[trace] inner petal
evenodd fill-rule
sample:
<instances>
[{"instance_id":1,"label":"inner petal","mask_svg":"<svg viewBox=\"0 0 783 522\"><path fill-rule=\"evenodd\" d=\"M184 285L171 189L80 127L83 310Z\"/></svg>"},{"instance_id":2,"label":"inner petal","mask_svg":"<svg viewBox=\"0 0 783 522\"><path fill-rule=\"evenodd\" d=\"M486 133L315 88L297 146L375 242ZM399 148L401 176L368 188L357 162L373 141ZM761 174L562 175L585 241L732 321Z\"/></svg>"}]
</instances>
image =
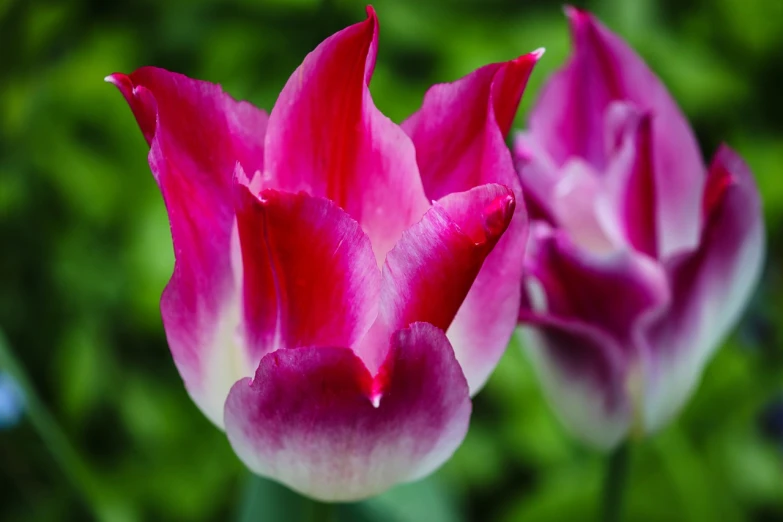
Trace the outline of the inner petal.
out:
<instances>
[{"instance_id":1,"label":"inner petal","mask_svg":"<svg viewBox=\"0 0 783 522\"><path fill-rule=\"evenodd\" d=\"M266 187L293 193L303 190L312 195L330 199L357 221L370 238L378 266L382 266L387 253L401 237L403 231L421 219L430 205L425 195L417 165L415 147L403 130L380 112L373 103L368 86L374 66L378 34L378 20L370 7L366 20L340 31L323 42L307 56L285 85L270 115L265 147Z\"/></svg>"},{"instance_id":2,"label":"inner petal","mask_svg":"<svg viewBox=\"0 0 783 522\"><path fill-rule=\"evenodd\" d=\"M579 159L575 159L568 162L563 169L563 175L554 187L554 212L561 228L565 229L577 245L593 253L607 253L615 251L618 245L615 239L618 232L611 229L614 222L603 207L603 183L587 163Z\"/></svg>"}]
</instances>

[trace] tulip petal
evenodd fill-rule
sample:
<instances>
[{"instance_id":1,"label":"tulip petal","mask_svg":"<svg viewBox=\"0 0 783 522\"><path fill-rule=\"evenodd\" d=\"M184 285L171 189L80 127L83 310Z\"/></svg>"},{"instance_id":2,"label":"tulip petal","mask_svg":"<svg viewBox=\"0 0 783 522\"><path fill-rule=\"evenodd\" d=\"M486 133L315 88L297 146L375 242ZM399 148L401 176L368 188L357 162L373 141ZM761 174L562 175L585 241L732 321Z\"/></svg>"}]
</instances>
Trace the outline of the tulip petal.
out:
<instances>
[{"instance_id":1,"label":"tulip petal","mask_svg":"<svg viewBox=\"0 0 783 522\"><path fill-rule=\"evenodd\" d=\"M532 322L536 325L522 326L521 331L524 348L532 363L541 382L543 391L561 422L573 435L598 448L605 449L612 448L622 440L630 428L633 418L632 399L626 386L627 361L617 355L622 351L614 339L597 329L581 322L539 316Z\"/></svg>"},{"instance_id":2,"label":"tulip petal","mask_svg":"<svg viewBox=\"0 0 783 522\"><path fill-rule=\"evenodd\" d=\"M536 62L541 54L540 50L507 62L487 65L452 83L439 84L431 87L425 95L422 107L401 125L415 143L417 160L426 193L430 199L438 199L450 193L464 191L479 185L492 182L514 186L514 177L509 154L504 142L528 79Z\"/></svg>"},{"instance_id":3,"label":"tulip petal","mask_svg":"<svg viewBox=\"0 0 783 522\"><path fill-rule=\"evenodd\" d=\"M374 66L379 24L372 8L368 8L368 20L344 29L327 39L308 55L286 84L270 116L266 145L264 180L272 187L291 192L305 190L311 194L331 199L358 221L370 237L379 266L405 229L420 219L429 206L422 187L417 167L413 145L403 131L374 106L368 87Z\"/></svg>"},{"instance_id":4,"label":"tulip petal","mask_svg":"<svg viewBox=\"0 0 783 522\"><path fill-rule=\"evenodd\" d=\"M245 379L233 386L226 404L225 420L229 439L238 456L253 472L275 479L304 494L327 501L351 501L375 495L400 482L414 480L430 473L450 457L466 435L471 408L467 384L445 335L432 325L418 323L393 335L388 357L379 376L374 379L359 359L347 348L318 347L276 351L263 357L253 380ZM379 402L371 396L379 384L384 393Z\"/></svg>"},{"instance_id":5,"label":"tulip petal","mask_svg":"<svg viewBox=\"0 0 783 522\"><path fill-rule=\"evenodd\" d=\"M555 224L557 220L550 208L556 186L565 174L554 162L550 157L545 147L539 144L535 136L526 131L517 133L514 139L513 150L513 156L516 170L521 182L526 210L531 221L541 221L551 224Z\"/></svg>"},{"instance_id":6,"label":"tulip petal","mask_svg":"<svg viewBox=\"0 0 783 522\"><path fill-rule=\"evenodd\" d=\"M522 200L522 193L505 140L532 69L543 51L539 50L508 62L488 65L452 83L436 85L427 92L420 110L402 124L414 143L425 191L432 200L456 192L462 192L487 183L499 183L512 189L517 200L516 211L508 230L488 257L450 327L447 334L465 371L472 393L476 393L484 383L501 356L513 333L520 300L520 290L516 282L521 278L521 262L527 237L527 217Z\"/></svg>"},{"instance_id":7,"label":"tulip petal","mask_svg":"<svg viewBox=\"0 0 783 522\"><path fill-rule=\"evenodd\" d=\"M402 238L387 257L384 267L381 316L395 330L417 321L428 322L445 331L449 326L468 292L484 261L508 227L514 212L515 200L511 190L499 185L485 185L466 192L451 194L436 202L420 222L404 233Z\"/></svg>"},{"instance_id":8,"label":"tulip petal","mask_svg":"<svg viewBox=\"0 0 783 522\"><path fill-rule=\"evenodd\" d=\"M451 194L437 201L420 222L404 232L402 238L387 256L383 269L383 281L378 319L370 334L356 350L367 363L371 371L375 370L386 355L385 351L390 333L416 322L427 322L445 331L450 327L488 256L509 225L515 210L515 199L512 191L504 186L494 184L477 187L469 191ZM467 375L472 369L464 367Z\"/></svg>"},{"instance_id":9,"label":"tulip petal","mask_svg":"<svg viewBox=\"0 0 783 522\"><path fill-rule=\"evenodd\" d=\"M526 278L534 278L542 287L545 303L542 309L533 310L539 315L545 314L557 318L580 321L599 329L616 340L627 351L633 350L632 346L636 341L638 322L648 313L669 302L670 295L665 273L659 265L645 256L627 250L606 254L592 254L577 247L564 232L550 229L547 225L535 224L526 259ZM530 310L522 310L523 317Z\"/></svg>"},{"instance_id":10,"label":"tulip petal","mask_svg":"<svg viewBox=\"0 0 783 522\"><path fill-rule=\"evenodd\" d=\"M764 229L759 194L749 169L737 154L723 145L716 155L710 168L704 203L706 223L699 249L694 253L677 258L668 266L673 286L673 300L669 313L651 328L651 351L647 371L648 391L644 409L645 423L651 431L665 424L681 407L700 379L703 368L737 321L760 277L764 252Z\"/></svg>"},{"instance_id":11,"label":"tulip petal","mask_svg":"<svg viewBox=\"0 0 783 522\"><path fill-rule=\"evenodd\" d=\"M608 255L589 254L578 248L562 233L536 223L526 260L525 288L527 305L520 313L526 348L541 378L543 387L566 427L586 442L604 449L612 447L626 434L633 421L633 408L641 388L639 361L640 354L645 348L642 332L669 299L667 283L662 269L647 257L626 250Z\"/></svg>"},{"instance_id":12,"label":"tulip petal","mask_svg":"<svg viewBox=\"0 0 783 522\"><path fill-rule=\"evenodd\" d=\"M239 162L245 171L251 173L263 170L263 147L268 118L265 112L244 101L236 101L223 91L219 85L193 79L155 67L143 67L128 75L116 72L105 79L118 88L128 103L148 144L152 147L156 140L167 147L165 153L176 156L167 158L177 169L188 170L187 174L201 185L208 185L219 191L222 201L229 206L231 202L231 187L235 164ZM165 172L153 171L153 175L160 181Z\"/></svg>"},{"instance_id":13,"label":"tulip petal","mask_svg":"<svg viewBox=\"0 0 783 522\"><path fill-rule=\"evenodd\" d=\"M351 346L365 334L377 316L381 277L369 240L357 222L329 200L310 196L304 193L292 194L265 188L257 198L246 186L238 189L237 221L244 269L244 317L247 347L257 362L265 354L280 348L292 348L312 346Z\"/></svg>"},{"instance_id":14,"label":"tulip petal","mask_svg":"<svg viewBox=\"0 0 783 522\"><path fill-rule=\"evenodd\" d=\"M658 235L658 256L666 258L677 252L692 249L697 245L702 225L699 212L704 185L704 168L697 143L688 123L662 83L630 47L588 13L574 8L567 8L574 45L574 53L566 66L548 81L530 117L529 127L540 143L545 144L554 162L560 166L571 156L578 156L589 162L599 171L604 171L609 163L608 150L604 138L604 123L609 105L614 101L629 101L641 112L653 115L651 126L655 175Z\"/></svg>"},{"instance_id":15,"label":"tulip petal","mask_svg":"<svg viewBox=\"0 0 783 522\"><path fill-rule=\"evenodd\" d=\"M554 187L550 198L550 207L559 227L568 231L572 240L581 247L593 253L609 253L615 250L625 242L619 237L618 224L613 210L603 195L604 185L600 176L583 160L576 158L563 165L561 178Z\"/></svg>"},{"instance_id":16,"label":"tulip petal","mask_svg":"<svg viewBox=\"0 0 783 522\"><path fill-rule=\"evenodd\" d=\"M613 156L607 169L606 183L613 213L612 217L604 216L613 222L605 226L618 229L632 248L653 258L657 257L656 189L653 168L654 162L652 132L652 117L648 114L640 114L626 103L616 102L609 107L608 125L611 133L615 135L611 141L617 143L617 151Z\"/></svg>"},{"instance_id":17,"label":"tulip petal","mask_svg":"<svg viewBox=\"0 0 783 522\"><path fill-rule=\"evenodd\" d=\"M241 344L236 341L235 330L239 322L239 301L232 261L234 216L233 209L232 181L237 162L250 172L261 170L263 161L263 141L267 116L248 103L234 101L217 86L151 67L144 67L130 75L114 74L106 79L117 86L128 102L150 147L149 164L163 196L169 216L176 260L174 272L161 298L161 311L170 349L178 369L192 398L214 423L221 427L223 403L232 384L241 377L251 375L258 361L248 361Z\"/></svg>"}]
</instances>

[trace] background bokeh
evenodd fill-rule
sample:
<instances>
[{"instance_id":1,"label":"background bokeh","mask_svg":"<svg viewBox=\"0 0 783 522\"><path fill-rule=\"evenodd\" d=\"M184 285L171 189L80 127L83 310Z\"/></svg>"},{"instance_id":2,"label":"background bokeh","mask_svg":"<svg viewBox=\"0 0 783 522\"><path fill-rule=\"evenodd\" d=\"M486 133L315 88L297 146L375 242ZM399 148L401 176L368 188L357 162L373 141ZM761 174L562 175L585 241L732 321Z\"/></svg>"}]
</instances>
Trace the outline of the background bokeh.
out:
<instances>
[{"instance_id":1,"label":"background bokeh","mask_svg":"<svg viewBox=\"0 0 783 522\"><path fill-rule=\"evenodd\" d=\"M0 325L48 408L88 465L71 475L57 465L38 433L26 419L0 430L0 521L82 521L96 517L90 503L99 503L105 521L158 521L285 520L285 509L305 509L302 501L281 487L249 478L225 439L190 402L168 353L158 309L160 293L172 271L173 258L165 210L146 163L147 148L127 106L115 88L102 82L106 74L152 64L218 83L235 96L270 110L280 88L308 51L329 34L365 17L362 0L140 0L131 2L0 0ZM700 388L681 417L657 437L634 445L626 510L628 520L783 520L783 350L781 346L783 180L783 3L779 0L599 0L585 4L637 48L664 80L693 123L706 158L725 139L748 160L761 189L768 231L768 261L763 281L741 325L708 368ZM342 512L347 517L404 522L593 520L604 466L602 457L572 442L543 403L535 378L515 340L484 392L476 399L470 435L454 457L431 479ZM517 121L518 129L544 78L566 58L569 36L559 0L376 0L381 25L380 50L372 90L377 105L397 122L417 108L428 84L455 79L486 63L506 60L544 45L548 49L532 78ZM81 490L70 478L82 478Z\"/></svg>"}]
</instances>

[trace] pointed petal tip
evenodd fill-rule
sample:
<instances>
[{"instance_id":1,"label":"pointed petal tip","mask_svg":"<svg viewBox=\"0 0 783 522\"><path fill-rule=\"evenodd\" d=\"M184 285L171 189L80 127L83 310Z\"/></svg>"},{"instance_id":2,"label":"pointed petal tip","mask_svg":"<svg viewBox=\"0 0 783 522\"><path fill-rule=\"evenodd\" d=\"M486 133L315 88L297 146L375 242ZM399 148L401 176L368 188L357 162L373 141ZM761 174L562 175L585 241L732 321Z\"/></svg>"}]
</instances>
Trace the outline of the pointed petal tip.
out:
<instances>
[{"instance_id":1,"label":"pointed petal tip","mask_svg":"<svg viewBox=\"0 0 783 522\"><path fill-rule=\"evenodd\" d=\"M496 184L488 184L477 187L465 192L451 194L435 202L435 206L443 208L450 219L462 232L468 236L475 246L484 246L493 247L511 223L516 207L516 202L513 190L504 185Z\"/></svg>"},{"instance_id":2,"label":"pointed petal tip","mask_svg":"<svg viewBox=\"0 0 783 522\"><path fill-rule=\"evenodd\" d=\"M378 31L379 27L379 23L377 14L374 8L370 3L366 7L366 18L361 24L369 25L372 29L371 33L377 36Z\"/></svg>"},{"instance_id":3,"label":"pointed petal tip","mask_svg":"<svg viewBox=\"0 0 783 522\"><path fill-rule=\"evenodd\" d=\"M590 27L595 27L599 22L591 12L584 9L568 5L564 7L564 12L567 17L573 40L578 40L577 36L583 32L581 31L589 30Z\"/></svg>"},{"instance_id":4,"label":"pointed petal tip","mask_svg":"<svg viewBox=\"0 0 783 522\"><path fill-rule=\"evenodd\" d=\"M541 47L531 52L522 55L508 62L509 64L519 66L523 66L532 68L545 53L545 48Z\"/></svg>"},{"instance_id":5,"label":"pointed petal tip","mask_svg":"<svg viewBox=\"0 0 783 522\"><path fill-rule=\"evenodd\" d=\"M719 160L732 166L740 167L744 170L749 170L747 165L743 158L729 145L725 142L721 142L718 147L713 157L714 160Z\"/></svg>"},{"instance_id":6,"label":"pointed petal tip","mask_svg":"<svg viewBox=\"0 0 783 522\"><path fill-rule=\"evenodd\" d=\"M113 85L117 87L121 92L126 97L131 95L133 91L133 83L129 76L125 74L121 73L112 73L104 78L104 81Z\"/></svg>"},{"instance_id":7,"label":"pointed petal tip","mask_svg":"<svg viewBox=\"0 0 783 522\"><path fill-rule=\"evenodd\" d=\"M514 213L516 202L513 193L509 193L497 197L485 207L483 211L484 229L490 237L498 237L505 231Z\"/></svg>"},{"instance_id":8,"label":"pointed petal tip","mask_svg":"<svg viewBox=\"0 0 783 522\"><path fill-rule=\"evenodd\" d=\"M716 181L721 180L717 185L738 185L753 194L753 198L758 201L760 197L757 186L749 166L742 156L733 149L727 143L721 143L715 153L709 167L710 177L711 181L708 181L703 200L703 204L707 204L707 202L712 196L713 200L719 195L712 192L716 189Z\"/></svg>"},{"instance_id":9,"label":"pointed petal tip","mask_svg":"<svg viewBox=\"0 0 783 522\"><path fill-rule=\"evenodd\" d=\"M577 7L569 4L563 5L563 10L567 18L573 23L590 21L592 18L592 14L588 11L582 8Z\"/></svg>"}]
</instances>

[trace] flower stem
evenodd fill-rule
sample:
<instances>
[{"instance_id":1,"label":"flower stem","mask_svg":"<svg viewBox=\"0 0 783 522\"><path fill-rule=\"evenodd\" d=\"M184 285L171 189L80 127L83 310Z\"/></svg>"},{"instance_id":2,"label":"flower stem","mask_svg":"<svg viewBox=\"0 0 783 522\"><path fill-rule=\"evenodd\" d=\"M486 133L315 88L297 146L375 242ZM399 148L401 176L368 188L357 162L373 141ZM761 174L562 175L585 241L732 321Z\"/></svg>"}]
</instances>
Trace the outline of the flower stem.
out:
<instances>
[{"instance_id":1,"label":"flower stem","mask_svg":"<svg viewBox=\"0 0 783 522\"><path fill-rule=\"evenodd\" d=\"M605 522L619 522L621 519L624 495L627 478L629 462L630 443L626 441L619 446L609 455L607 469L604 482L603 497L603 516L602 520Z\"/></svg>"},{"instance_id":2,"label":"flower stem","mask_svg":"<svg viewBox=\"0 0 783 522\"><path fill-rule=\"evenodd\" d=\"M334 522L333 518L334 512L334 504L311 500L310 500L307 520L310 522Z\"/></svg>"},{"instance_id":3,"label":"flower stem","mask_svg":"<svg viewBox=\"0 0 783 522\"><path fill-rule=\"evenodd\" d=\"M103 500L99 483L93 476L86 463L71 444L67 437L40 398L23 368L8 344L2 331L0 331L0 367L14 379L23 393L25 413L31 424L58 465L81 495L97 520L105 520L106 506Z\"/></svg>"}]
</instances>

